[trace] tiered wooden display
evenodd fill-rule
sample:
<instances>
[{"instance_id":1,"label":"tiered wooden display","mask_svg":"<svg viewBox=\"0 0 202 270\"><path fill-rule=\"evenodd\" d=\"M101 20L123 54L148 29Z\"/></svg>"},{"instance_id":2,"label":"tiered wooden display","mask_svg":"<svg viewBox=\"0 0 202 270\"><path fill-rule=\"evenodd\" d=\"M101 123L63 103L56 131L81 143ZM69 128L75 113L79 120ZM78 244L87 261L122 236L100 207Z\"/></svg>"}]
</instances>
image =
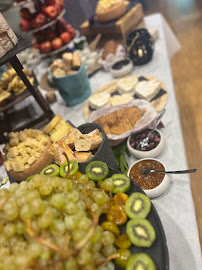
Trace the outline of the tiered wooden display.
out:
<instances>
[{"instance_id":1,"label":"tiered wooden display","mask_svg":"<svg viewBox=\"0 0 202 270\"><path fill-rule=\"evenodd\" d=\"M141 4L137 4L126 12L121 18L114 22L108 23L95 23L94 25L90 25L89 21L88 20L83 23L82 23L80 27L82 32L86 37L87 41L91 42L99 32L102 36L102 41L100 45L99 43L100 47L106 40L113 39L118 41L122 43L125 43L126 36L129 31L136 29L143 28L144 26L144 22L143 17L144 17L142 5Z\"/></svg>"},{"instance_id":2,"label":"tiered wooden display","mask_svg":"<svg viewBox=\"0 0 202 270\"><path fill-rule=\"evenodd\" d=\"M42 116L29 122L26 122L22 125L20 127L21 130L25 128L36 127L40 127L53 118L54 114L50 108L48 104L41 94L37 88L32 86L32 85L27 78L23 71L23 67L19 61L16 55L22 51L26 49L32 45L29 42L23 39L22 37L18 36L18 42L16 46L3 57L0 60L0 66L1 66L9 62L15 70L18 75L27 87L28 91L26 91L17 97L12 101L0 107L0 115L2 118L0 121L0 143L6 142L8 138L5 134L11 131L17 131L18 128L11 129L12 118L9 114L9 111L13 106L22 101L29 96L32 95L43 111L44 113Z\"/></svg>"}]
</instances>

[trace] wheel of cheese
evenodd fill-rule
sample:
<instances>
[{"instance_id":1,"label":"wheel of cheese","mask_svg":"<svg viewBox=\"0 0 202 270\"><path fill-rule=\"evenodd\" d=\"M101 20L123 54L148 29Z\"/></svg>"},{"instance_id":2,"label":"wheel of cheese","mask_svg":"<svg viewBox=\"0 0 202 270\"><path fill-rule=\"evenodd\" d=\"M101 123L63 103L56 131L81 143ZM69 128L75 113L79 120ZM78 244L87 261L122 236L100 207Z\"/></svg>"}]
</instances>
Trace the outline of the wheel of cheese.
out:
<instances>
[{"instance_id":1,"label":"wheel of cheese","mask_svg":"<svg viewBox=\"0 0 202 270\"><path fill-rule=\"evenodd\" d=\"M98 20L100 22L108 22L118 18L124 14L126 10L126 5L125 7L124 1L120 1L120 2L116 4L110 8L106 10L101 10L103 11L96 10L97 21Z\"/></svg>"},{"instance_id":2,"label":"wheel of cheese","mask_svg":"<svg viewBox=\"0 0 202 270\"><path fill-rule=\"evenodd\" d=\"M30 167L31 168L26 169L22 172L9 171L8 174L8 175L12 177L14 181L20 182L25 180L30 176L41 172L43 168L53 163L53 158L49 153L48 151L52 143L49 137L47 135L46 137L48 140L48 142L43 152L36 162L33 163Z\"/></svg>"}]
</instances>

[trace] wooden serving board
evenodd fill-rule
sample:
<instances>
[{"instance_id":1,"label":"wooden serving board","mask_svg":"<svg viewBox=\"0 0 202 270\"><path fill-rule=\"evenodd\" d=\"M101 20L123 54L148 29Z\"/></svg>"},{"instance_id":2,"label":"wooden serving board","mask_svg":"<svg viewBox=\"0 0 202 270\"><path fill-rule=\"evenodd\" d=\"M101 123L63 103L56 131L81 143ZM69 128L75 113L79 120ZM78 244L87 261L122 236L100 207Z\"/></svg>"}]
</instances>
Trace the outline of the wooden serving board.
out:
<instances>
[{"instance_id":1,"label":"wooden serving board","mask_svg":"<svg viewBox=\"0 0 202 270\"><path fill-rule=\"evenodd\" d=\"M167 102L168 94L168 90L164 83L161 80L161 88L157 95L153 98L150 102L157 112L160 112L165 106ZM104 92L107 93L108 93L112 96L115 94L119 94L117 90L117 84L119 80L124 79L122 78L120 79L116 79L106 84L93 93L93 95ZM83 112L84 118L86 121L87 123L89 117L93 110L89 105L88 99L84 106ZM151 80L156 79L156 78L149 75L131 75L127 77L131 77L138 78L139 81L144 80ZM134 99L138 99L139 97L138 98L135 94L134 97L133 95Z\"/></svg>"}]
</instances>

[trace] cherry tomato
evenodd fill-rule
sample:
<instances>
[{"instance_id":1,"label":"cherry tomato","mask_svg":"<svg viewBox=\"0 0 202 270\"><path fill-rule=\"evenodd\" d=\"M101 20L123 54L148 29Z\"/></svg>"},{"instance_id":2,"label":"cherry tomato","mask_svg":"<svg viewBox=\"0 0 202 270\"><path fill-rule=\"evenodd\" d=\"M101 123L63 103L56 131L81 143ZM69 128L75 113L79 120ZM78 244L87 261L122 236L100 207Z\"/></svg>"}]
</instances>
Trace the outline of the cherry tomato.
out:
<instances>
[{"instance_id":1,"label":"cherry tomato","mask_svg":"<svg viewBox=\"0 0 202 270\"><path fill-rule=\"evenodd\" d=\"M118 248L125 249L129 248L131 246L131 242L127 234L123 234L119 235L115 241L115 244Z\"/></svg>"},{"instance_id":2,"label":"cherry tomato","mask_svg":"<svg viewBox=\"0 0 202 270\"><path fill-rule=\"evenodd\" d=\"M124 193L118 193L120 194L116 194L113 199L115 205L116 204L123 205L123 207L128 199L128 195Z\"/></svg>"},{"instance_id":3,"label":"cherry tomato","mask_svg":"<svg viewBox=\"0 0 202 270\"><path fill-rule=\"evenodd\" d=\"M115 223L108 221L106 221L102 223L101 226L104 230L107 230L113 232L116 237L120 235L120 231L118 227Z\"/></svg>"},{"instance_id":4,"label":"cherry tomato","mask_svg":"<svg viewBox=\"0 0 202 270\"><path fill-rule=\"evenodd\" d=\"M123 225L127 220L127 216L124 211L124 207L120 205L112 205L109 209L109 210L106 216L107 216L107 220L113 222L117 225Z\"/></svg>"}]
</instances>

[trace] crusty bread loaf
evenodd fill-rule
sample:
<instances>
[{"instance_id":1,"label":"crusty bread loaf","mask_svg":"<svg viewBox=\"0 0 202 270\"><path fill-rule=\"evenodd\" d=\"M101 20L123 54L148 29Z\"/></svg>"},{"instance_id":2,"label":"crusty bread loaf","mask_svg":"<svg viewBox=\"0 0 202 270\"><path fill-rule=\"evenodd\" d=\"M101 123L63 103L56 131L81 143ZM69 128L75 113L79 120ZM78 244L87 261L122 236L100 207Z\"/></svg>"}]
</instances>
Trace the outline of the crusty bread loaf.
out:
<instances>
[{"instance_id":1,"label":"crusty bread loaf","mask_svg":"<svg viewBox=\"0 0 202 270\"><path fill-rule=\"evenodd\" d=\"M18 41L16 36L0 12L0 58L1 58L16 45Z\"/></svg>"},{"instance_id":2,"label":"crusty bread loaf","mask_svg":"<svg viewBox=\"0 0 202 270\"><path fill-rule=\"evenodd\" d=\"M49 137L47 135L46 137L48 141L48 142L43 152L36 162L35 162L27 169L26 169L22 172L9 171L9 175L17 181L19 182L25 180L31 175L33 175L41 172L43 168L53 163L53 157L48 153L48 149L49 149L52 143Z\"/></svg>"},{"instance_id":3,"label":"crusty bread loaf","mask_svg":"<svg viewBox=\"0 0 202 270\"><path fill-rule=\"evenodd\" d=\"M118 44L114 41L112 40L108 40L110 41L107 41L104 45L102 56L103 61L104 60L106 59L108 54L111 54L115 55L116 53L117 48Z\"/></svg>"},{"instance_id":4,"label":"crusty bread loaf","mask_svg":"<svg viewBox=\"0 0 202 270\"><path fill-rule=\"evenodd\" d=\"M75 157L77 158L78 162L87 162L92 158L95 156L91 153L93 152L76 152L78 151L74 152Z\"/></svg>"},{"instance_id":5,"label":"crusty bread loaf","mask_svg":"<svg viewBox=\"0 0 202 270\"><path fill-rule=\"evenodd\" d=\"M124 14L126 10L126 5L125 5L123 0L120 0L119 2L114 5L113 5L107 9L103 9L99 8L96 9L96 16L98 21L103 23L111 21L118 18Z\"/></svg>"}]
</instances>

